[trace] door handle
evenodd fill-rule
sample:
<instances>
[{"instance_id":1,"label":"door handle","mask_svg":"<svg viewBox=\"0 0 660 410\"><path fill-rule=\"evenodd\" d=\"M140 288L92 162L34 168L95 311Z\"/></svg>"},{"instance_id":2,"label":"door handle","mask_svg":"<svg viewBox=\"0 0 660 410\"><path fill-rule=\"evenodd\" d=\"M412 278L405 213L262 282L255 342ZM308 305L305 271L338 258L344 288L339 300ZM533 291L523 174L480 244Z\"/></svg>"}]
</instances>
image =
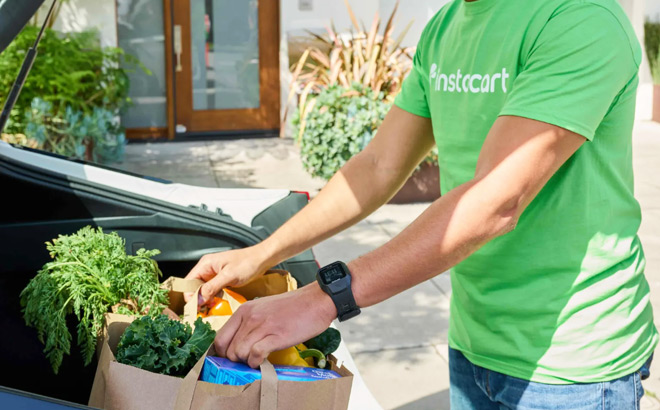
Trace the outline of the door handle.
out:
<instances>
[{"instance_id":1,"label":"door handle","mask_svg":"<svg viewBox=\"0 0 660 410\"><path fill-rule=\"evenodd\" d=\"M182 25L174 25L174 50L176 57L176 72L182 72L183 70L181 59L183 51L182 32Z\"/></svg>"}]
</instances>

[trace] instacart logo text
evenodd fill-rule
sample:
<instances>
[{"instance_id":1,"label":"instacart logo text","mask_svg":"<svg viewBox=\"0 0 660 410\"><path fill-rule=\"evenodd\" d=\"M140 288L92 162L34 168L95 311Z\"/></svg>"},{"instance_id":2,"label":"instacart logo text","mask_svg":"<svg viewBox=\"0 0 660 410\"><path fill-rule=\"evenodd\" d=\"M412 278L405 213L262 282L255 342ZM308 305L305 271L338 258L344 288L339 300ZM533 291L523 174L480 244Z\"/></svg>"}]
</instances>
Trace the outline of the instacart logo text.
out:
<instances>
[{"instance_id":1,"label":"instacart logo text","mask_svg":"<svg viewBox=\"0 0 660 410\"><path fill-rule=\"evenodd\" d=\"M433 90L454 93L452 92L479 93L493 93L501 91L507 94L507 81L510 76L505 67L499 72L488 74L480 74L462 73L460 69L451 74L439 73L437 64L432 64L430 72L430 83Z\"/></svg>"}]
</instances>

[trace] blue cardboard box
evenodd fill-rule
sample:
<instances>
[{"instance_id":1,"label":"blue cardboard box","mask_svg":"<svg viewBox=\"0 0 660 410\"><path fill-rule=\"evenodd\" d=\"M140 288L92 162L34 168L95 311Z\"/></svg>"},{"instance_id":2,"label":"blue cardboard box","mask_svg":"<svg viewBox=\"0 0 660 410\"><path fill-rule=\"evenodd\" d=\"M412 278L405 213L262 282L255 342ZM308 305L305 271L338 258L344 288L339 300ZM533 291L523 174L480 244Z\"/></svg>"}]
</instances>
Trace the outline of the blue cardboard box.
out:
<instances>
[{"instance_id":1,"label":"blue cardboard box","mask_svg":"<svg viewBox=\"0 0 660 410\"><path fill-rule=\"evenodd\" d=\"M215 357L206 357L200 380L212 383L237 386L245 385L261 379L261 370L253 369L242 363L233 362L225 358ZM330 370L293 366L283 366L278 365L274 366L279 380L290 381L314 381L340 378L341 376L334 371Z\"/></svg>"}]
</instances>

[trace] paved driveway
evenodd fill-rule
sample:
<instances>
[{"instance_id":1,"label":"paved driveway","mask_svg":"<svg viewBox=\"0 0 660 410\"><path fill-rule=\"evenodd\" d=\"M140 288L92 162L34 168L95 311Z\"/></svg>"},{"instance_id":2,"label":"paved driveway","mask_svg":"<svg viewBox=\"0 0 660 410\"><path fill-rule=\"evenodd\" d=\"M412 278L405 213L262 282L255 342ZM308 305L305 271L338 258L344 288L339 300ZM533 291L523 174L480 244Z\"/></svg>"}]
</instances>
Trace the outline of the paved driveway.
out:
<instances>
[{"instance_id":1,"label":"paved driveway","mask_svg":"<svg viewBox=\"0 0 660 410\"><path fill-rule=\"evenodd\" d=\"M449 299L451 292L447 274L443 274L364 312L357 319L338 325L365 381L384 409L448 409L447 331ZM190 184L214 187L246 187L285 188L315 193L323 186L323 182L307 176L302 169L296 148L291 140L269 139L181 143L132 144L127 147L126 162L119 167L131 171ZM657 323L660 316L660 125L648 122L638 122L635 129L634 142L636 193L643 209L643 221L640 233L648 259L647 275L651 288ZM427 204L411 205L386 205L364 221L314 248L318 260L323 264L338 260L350 260L386 242L404 228L426 208ZM642 409L660 409L660 403L655 394L660 398L660 359L652 367L652 377L644 385L649 393L644 399Z\"/></svg>"}]
</instances>

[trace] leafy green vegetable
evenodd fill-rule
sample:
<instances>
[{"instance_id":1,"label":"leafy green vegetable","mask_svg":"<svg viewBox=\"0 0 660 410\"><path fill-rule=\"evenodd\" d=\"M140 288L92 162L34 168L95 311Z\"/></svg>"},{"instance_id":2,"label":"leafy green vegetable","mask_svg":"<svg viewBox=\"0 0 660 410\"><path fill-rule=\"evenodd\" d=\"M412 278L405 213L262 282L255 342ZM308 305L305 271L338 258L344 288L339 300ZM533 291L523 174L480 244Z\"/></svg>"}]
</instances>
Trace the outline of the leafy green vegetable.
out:
<instances>
[{"instance_id":1,"label":"leafy green vegetable","mask_svg":"<svg viewBox=\"0 0 660 410\"><path fill-rule=\"evenodd\" d=\"M169 318L165 315L160 315L154 318L146 316L136 320L129 325L122 336L118 345L116 358L118 362L161 374L183 377L190 371L206 351L214 340L216 332L212 330L210 325L197 318L193 331L189 325Z\"/></svg>"},{"instance_id":2,"label":"leafy green vegetable","mask_svg":"<svg viewBox=\"0 0 660 410\"><path fill-rule=\"evenodd\" d=\"M329 328L317 336L304 343L309 349L315 349L320 351L326 356L336 351L341 343L341 334L337 329L333 328Z\"/></svg>"},{"instance_id":3,"label":"leafy green vegetable","mask_svg":"<svg viewBox=\"0 0 660 410\"><path fill-rule=\"evenodd\" d=\"M77 342L81 346L85 364L89 364L94 354L97 336L102 328L105 314L115 305L122 313L143 314L149 312L153 315L159 314L167 304L167 291L160 288L159 278L162 274L152 256L159 254L158 250L139 250L136 256L126 255L124 240L115 233L104 234L101 228L85 227L75 234L62 236L46 244L53 261L46 264L21 293L21 303L26 324L36 328L40 342L45 344L45 353L56 374L65 354L70 354L71 338L66 321L67 314L75 314L79 322L77 329Z\"/></svg>"}]
</instances>

